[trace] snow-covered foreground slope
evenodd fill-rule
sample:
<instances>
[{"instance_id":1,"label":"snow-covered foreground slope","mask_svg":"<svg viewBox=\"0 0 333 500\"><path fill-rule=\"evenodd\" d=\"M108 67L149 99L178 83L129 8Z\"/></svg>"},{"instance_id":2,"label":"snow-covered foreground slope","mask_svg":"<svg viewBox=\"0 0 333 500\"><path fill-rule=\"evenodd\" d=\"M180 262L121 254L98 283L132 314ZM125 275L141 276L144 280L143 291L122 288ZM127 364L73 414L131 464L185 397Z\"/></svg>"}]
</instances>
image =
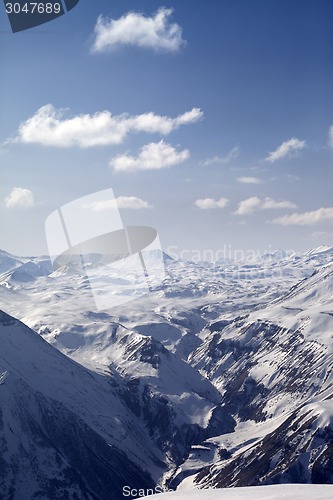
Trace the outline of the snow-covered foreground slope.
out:
<instances>
[{"instance_id":1,"label":"snow-covered foreground slope","mask_svg":"<svg viewBox=\"0 0 333 500\"><path fill-rule=\"evenodd\" d=\"M24 498L75 498L119 499L122 493L122 485L144 483L146 487L154 485L154 481L144 469L153 470L154 459L146 430L133 419L117 394L117 383L115 379L98 376L72 361L50 346L26 326L0 311L0 441L1 445L0 472L0 497L20 500Z\"/></svg>"},{"instance_id":2,"label":"snow-covered foreground slope","mask_svg":"<svg viewBox=\"0 0 333 500\"><path fill-rule=\"evenodd\" d=\"M331 500L333 497L333 486L327 485L309 485L289 484L287 485L266 486L254 487L232 488L227 489L207 490L169 493L160 494L153 497L158 500L170 499L171 500L186 500L190 499L197 500ZM152 498L150 497L143 498Z\"/></svg>"}]
</instances>

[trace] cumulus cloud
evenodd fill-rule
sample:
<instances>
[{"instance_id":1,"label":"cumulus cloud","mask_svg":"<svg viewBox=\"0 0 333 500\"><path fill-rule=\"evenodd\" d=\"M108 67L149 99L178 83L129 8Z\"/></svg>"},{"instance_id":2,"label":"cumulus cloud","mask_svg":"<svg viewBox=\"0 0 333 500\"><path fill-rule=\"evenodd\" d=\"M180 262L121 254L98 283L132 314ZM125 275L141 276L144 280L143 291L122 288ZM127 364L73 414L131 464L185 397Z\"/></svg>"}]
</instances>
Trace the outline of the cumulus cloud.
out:
<instances>
[{"instance_id":1,"label":"cumulus cloud","mask_svg":"<svg viewBox=\"0 0 333 500\"><path fill-rule=\"evenodd\" d=\"M258 197L251 197L240 202L237 209L235 213L237 215L248 215L253 213L258 210L284 209L289 209L298 208L295 204L289 201L285 200L277 201L272 198L268 197L262 200Z\"/></svg>"},{"instance_id":2,"label":"cumulus cloud","mask_svg":"<svg viewBox=\"0 0 333 500\"><path fill-rule=\"evenodd\" d=\"M205 166L209 166L215 164L224 164L224 165L228 164L234 159L238 157L240 152L239 147L236 146L231 149L229 153L224 157L215 156L211 158L209 158L201 162L200 161L200 165Z\"/></svg>"},{"instance_id":3,"label":"cumulus cloud","mask_svg":"<svg viewBox=\"0 0 333 500\"><path fill-rule=\"evenodd\" d=\"M10 208L25 209L33 207L35 204L34 197L33 193L29 190L24 188L18 187L14 187L10 193L5 199L5 204L6 208Z\"/></svg>"},{"instance_id":4,"label":"cumulus cloud","mask_svg":"<svg viewBox=\"0 0 333 500\"><path fill-rule=\"evenodd\" d=\"M187 149L180 151L178 151L172 146L162 140L160 142L147 144L141 150L138 156L131 156L127 154L123 155L119 155L112 159L109 164L115 171L122 172L129 172L147 170L158 170L172 166L183 162L190 157L190 153Z\"/></svg>"},{"instance_id":5,"label":"cumulus cloud","mask_svg":"<svg viewBox=\"0 0 333 500\"><path fill-rule=\"evenodd\" d=\"M174 52L178 51L185 43L182 37L182 28L177 24L170 21L173 10L162 7L152 17L145 17L142 13L130 12L118 19L109 19L99 15L94 32L95 36L92 48L92 52L103 52L114 49L122 45L135 46L146 49L151 49L155 51Z\"/></svg>"},{"instance_id":6,"label":"cumulus cloud","mask_svg":"<svg viewBox=\"0 0 333 500\"><path fill-rule=\"evenodd\" d=\"M262 182L261 179L260 179L256 177L241 177L237 178L237 181L241 183L248 184L260 184Z\"/></svg>"},{"instance_id":7,"label":"cumulus cloud","mask_svg":"<svg viewBox=\"0 0 333 500\"><path fill-rule=\"evenodd\" d=\"M204 210L213 209L218 209L223 208L228 204L229 200L226 198L221 197L220 199L216 200L212 199L214 198L209 198L199 199L195 201L195 206L200 209Z\"/></svg>"},{"instance_id":8,"label":"cumulus cloud","mask_svg":"<svg viewBox=\"0 0 333 500\"><path fill-rule=\"evenodd\" d=\"M256 209L260 207L261 203L261 202L260 198L256 197L251 197L249 198L244 200L240 202L236 211L235 212L236 215L243 215L252 214Z\"/></svg>"},{"instance_id":9,"label":"cumulus cloud","mask_svg":"<svg viewBox=\"0 0 333 500\"><path fill-rule=\"evenodd\" d=\"M173 118L166 116L157 115L152 112L136 115L123 114L114 116L109 110L98 112L92 115L84 114L68 118L64 117L65 110L57 110L53 105L49 104L42 107L31 117L20 124L17 137L8 140L7 143L18 142L28 144L37 144L48 146L68 148L75 147L85 148L118 144L122 143L130 132L142 132L154 134L168 135L180 126L197 122L203 115L202 111L197 108Z\"/></svg>"},{"instance_id":10,"label":"cumulus cloud","mask_svg":"<svg viewBox=\"0 0 333 500\"><path fill-rule=\"evenodd\" d=\"M83 205L85 209L86 208L91 209L96 212L101 212L107 210L118 208L123 209L136 209L134 210L153 208L148 202L137 197L133 196L120 196L114 199L103 201L98 201Z\"/></svg>"},{"instance_id":11,"label":"cumulus cloud","mask_svg":"<svg viewBox=\"0 0 333 500\"><path fill-rule=\"evenodd\" d=\"M326 208L320 208L316 210L302 213L294 213L290 215L285 215L276 219L272 220L272 223L286 226L293 225L297 225L301 226L318 224L322 222L333 222L333 207Z\"/></svg>"},{"instance_id":12,"label":"cumulus cloud","mask_svg":"<svg viewBox=\"0 0 333 500\"><path fill-rule=\"evenodd\" d=\"M272 163L276 161L285 157L289 157L298 152L306 147L306 141L295 138L291 138L290 140L284 142L274 151L269 153L265 160L266 160Z\"/></svg>"}]
</instances>

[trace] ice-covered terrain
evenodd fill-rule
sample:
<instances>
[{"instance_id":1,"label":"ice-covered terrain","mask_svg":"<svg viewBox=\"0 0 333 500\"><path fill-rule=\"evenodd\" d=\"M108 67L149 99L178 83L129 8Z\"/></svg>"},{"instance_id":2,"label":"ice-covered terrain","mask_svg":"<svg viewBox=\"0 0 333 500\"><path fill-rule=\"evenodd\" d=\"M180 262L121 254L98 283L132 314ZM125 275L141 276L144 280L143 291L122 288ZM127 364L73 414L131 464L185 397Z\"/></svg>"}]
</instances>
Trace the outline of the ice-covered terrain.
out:
<instances>
[{"instance_id":1,"label":"ice-covered terrain","mask_svg":"<svg viewBox=\"0 0 333 500\"><path fill-rule=\"evenodd\" d=\"M0 438L5 451L0 458L0 491L20 491L29 476L31 492L53 491L60 496L66 490L85 498L121 498L121 489L125 484L144 489L156 484L178 490L285 483L333 483L333 303L333 247L322 247L301 255L270 254L249 262L221 261L213 264L176 261L166 258L166 279L147 296L117 307L97 312L87 277L82 271L68 266L53 271L47 258L20 258L0 251L0 292L1 310L0 343ZM95 480L88 471L88 464L93 467ZM96 481L107 485L100 491Z\"/></svg>"}]
</instances>

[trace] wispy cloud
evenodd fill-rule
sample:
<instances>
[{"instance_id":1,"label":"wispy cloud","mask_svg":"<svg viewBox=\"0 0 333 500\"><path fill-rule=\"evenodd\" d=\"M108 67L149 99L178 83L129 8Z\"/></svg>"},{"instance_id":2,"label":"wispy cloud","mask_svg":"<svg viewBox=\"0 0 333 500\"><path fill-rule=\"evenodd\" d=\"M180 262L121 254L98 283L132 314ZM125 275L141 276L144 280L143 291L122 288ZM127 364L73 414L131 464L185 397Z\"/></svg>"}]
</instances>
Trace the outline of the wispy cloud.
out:
<instances>
[{"instance_id":1,"label":"wispy cloud","mask_svg":"<svg viewBox=\"0 0 333 500\"><path fill-rule=\"evenodd\" d=\"M141 209L145 209L154 208L148 202L137 197L133 196L119 196L117 198L105 201L98 201L94 202L84 205L84 208L91 209L96 212L101 212L106 210L117 209L117 208L124 209L132 209L136 210Z\"/></svg>"},{"instance_id":2,"label":"wispy cloud","mask_svg":"<svg viewBox=\"0 0 333 500\"><path fill-rule=\"evenodd\" d=\"M220 199L216 200L212 199L214 198L209 198L199 199L195 201L195 206L200 209L204 210L215 209L219 209L223 208L228 204L229 200L226 198L221 197Z\"/></svg>"},{"instance_id":3,"label":"wispy cloud","mask_svg":"<svg viewBox=\"0 0 333 500\"><path fill-rule=\"evenodd\" d=\"M237 178L237 181L241 183L248 184L260 184L262 182L261 179L260 179L256 177L241 177Z\"/></svg>"},{"instance_id":4,"label":"wispy cloud","mask_svg":"<svg viewBox=\"0 0 333 500\"><path fill-rule=\"evenodd\" d=\"M261 206L260 209L266 210L275 209L294 209L298 206L294 203L286 200L277 201L269 197L266 197Z\"/></svg>"},{"instance_id":5,"label":"wispy cloud","mask_svg":"<svg viewBox=\"0 0 333 500\"><path fill-rule=\"evenodd\" d=\"M301 179L300 177L295 175L289 174L288 173L287 178L288 182L291 182L292 183L300 181Z\"/></svg>"},{"instance_id":6,"label":"wispy cloud","mask_svg":"<svg viewBox=\"0 0 333 500\"><path fill-rule=\"evenodd\" d=\"M274 219L271 221L273 224L277 224L286 226L293 225L297 225L301 226L318 224L322 222L333 222L333 207L326 208L320 208L316 210L302 213L294 213L289 215L285 215L281 217Z\"/></svg>"},{"instance_id":7,"label":"wispy cloud","mask_svg":"<svg viewBox=\"0 0 333 500\"><path fill-rule=\"evenodd\" d=\"M291 138L290 140L284 142L274 151L269 153L265 160L272 163L280 159L291 156L297 153L306 147L306 141L295 138Z\"/></svg>"},{"instance_id":8,"label":"wispy cloud","mask_svg":"<svg viewBox=\"0 0 333 500\"><path fill-rule=\"evenodd\" d=\"M145 17L142 13L130 12L118 19L110 19L100 16L97 21L94 32L95 36L92 48L93 52L104 52L124 45L131 46L135 46L146 49L151 49L155 51L174 52L179 50L185 43L182 37L182 28L177 24L170 21L173 10L162 7L152 17Z\"/></svg>"},{"instance_id":9,"label":"wispy cloud","mask_svg":"<svg viewBox=\"0 0 333 500\"><path fill-rule=\"evenodd\" d=\"M5 199L5 208L24 209L30 208L35 205L34 196L31 190L19 187L14 187L10 193Z\"/></svg>"},{"instance_id":10,"label":"wispy cloud","mask_svg":"<svg viewBox=\"0 0 333 500\"><path fill-rule=\"evenodd\" d=\"M255 211L262 210L287 209L294 209L298 206L291 202L286 200L282 200L278 201L273 199L274 198L266 197L263 201L258 197L251 197L240 202L237 209L234 213L236 215L248 215L254 213Z\"/></svg>"},{"instance_id":11,"label":"wispy cloud","mask_svg":"<svg viewBox=\"0 0 333 500\"><path fill-rule=\"evenodd\" d=\"M256 209L260 207L261 202L260 198L256 197L251 197L249 198L244 200L240 202L237 209L234 213L237 215L245 215L252 214Z\"/></svg>"},{"instance_id":12,"label":"wispy cloud","mask_svg":"<svg viewBox=\"0 0 333 500\"><path fill-rule=\"evenodd\" d=\"M161 140L160 142L147 144L141 150L138 156L131 156L127 154L123 155L119 155L112 159L109 164L116 172L129 172L147 170L158 170L172 166L183 162L190 157L190 152L186 149L178 152L173 146Z\"/></svg>"},{"instance_id":13,"label":"wispy cloud","mask_svg":"<svg viewBox=\"0 0 333 500\"><path fill-rule=\"evenodd\" d=\"M53 105L49 104L42 107L31 117L20 124L17 136L13 139L8 139L6 143L16 143L35 144L65 148L72 147L89 148L89 147L121 144L130 132L144 132L150 134L156 134L167 135L181 126L197 122L203 115L202 111L197 108L173 118L166 116L157 115L152 112L136 115L123 114L114 116L110 111L98 112L92 115L86 114L68 118L64 117L65 110L57 110Z\"/></svg>"},{"instance_id":14,"label":"wispy cloud","mask_svg":"<svg viewBox=\"0 0 333 500\"><path fill-rule=\"evenodd\" d=\"M217 156L212 157L200 162L200 165L205 166L209 166L215 164L221 164L225 165L230 163L231 161L239 156L240 151L239 147L235 146L230 151L225 157L221 157Z\"/></svg>"},{"instance_id":15,"label":"wispy cloud","mask_svg":"<svg viewBox=\"0 0 333 500\"><path fill-rule=\"evenodd\" d=\"M329 147L333 149L333 125L332 125L329 130L329 139L328 143Z\"/></svg>"}]
</instances>

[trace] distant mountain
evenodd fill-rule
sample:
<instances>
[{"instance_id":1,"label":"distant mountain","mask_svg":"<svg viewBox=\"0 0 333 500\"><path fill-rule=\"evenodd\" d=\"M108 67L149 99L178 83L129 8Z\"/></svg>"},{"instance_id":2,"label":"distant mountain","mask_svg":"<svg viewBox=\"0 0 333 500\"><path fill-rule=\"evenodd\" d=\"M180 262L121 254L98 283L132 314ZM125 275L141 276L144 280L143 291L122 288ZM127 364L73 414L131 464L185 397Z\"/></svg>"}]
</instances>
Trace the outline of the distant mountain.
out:
<instances>
[{"instance_id":1,"label":"distant mountain","mask_svg":"<svg viewBox=\"0 0 333 500\"><path fill-rule=\"evenodd\" d=\"M0 274L5 273L16 268L17 267L22 264L22 262L10 254L4 251L0 250Z\"/></svg>"},{"instance_id":2,"label":"distant mountain","mask_svg":"<svg viewBox=\"0 0 333 500\"><path fill-rule=\"evenodd\" d=\"M0 282L14 285L15 286L21 283L26 283L31 282L42 276L46 276L52 272L52 267L51 262L48 258L44 257L31 258L27 257L16 257L0 249Z\"/></svg>"}]
</instances>

